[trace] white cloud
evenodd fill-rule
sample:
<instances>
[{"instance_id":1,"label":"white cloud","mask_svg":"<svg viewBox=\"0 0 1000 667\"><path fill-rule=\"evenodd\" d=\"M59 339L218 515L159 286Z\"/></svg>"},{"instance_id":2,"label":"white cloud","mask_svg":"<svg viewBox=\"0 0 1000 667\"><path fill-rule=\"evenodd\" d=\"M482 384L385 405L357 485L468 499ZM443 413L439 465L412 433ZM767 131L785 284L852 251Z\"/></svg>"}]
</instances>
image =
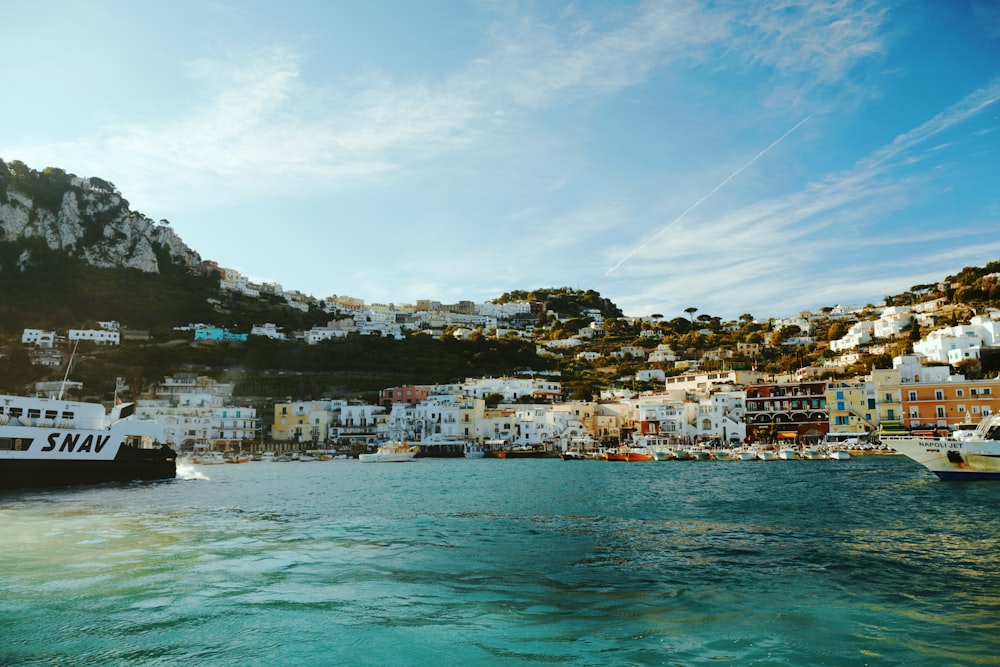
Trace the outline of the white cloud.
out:
<instances>
[{"instance_id":1,"label":"white cloud","mask_svg":"<svg viewBox=\"0 0 1000 667\"><path fill-rule=\"evenodd\" d=\"M811 306L802 299L806 291L811 299L824 295L823 284L845 292L841 299L892 286L886 294L904 289L899 275L879 279L871 275L887 272L893 262L919 262L921 281L961 260L966 266L975 258L995 258L995 244L979 244L929 258L922 252L906 253L905 248L917 248L935 241L983 233L973 222L931 232L907 231L903 236L895 227L880 229L880 223L911 203L932 175L900 178L894 173L937 135L975 117L1000 100L1000 83L994 81L856 163L853 169L832 173L782 197L755 202L714 218L694 216L665 235L657 234L639 246L642 251L624 263L619 271L644 286L642 292L622 302L637 308L665 308L655 295L672 295L682 283L687 294L670 298L675 309L684 301L696 300L731 312L743 308L742 304L773 307L797 303L795 310ZM859 265L861 249L866 257L883 265L877 268ZM903 259L872 252L878 247L894 249ZM794 275L810 276L808 281L789 280ZM608 251L620 257L620 247Z\"/></svg>"}]
</instances>

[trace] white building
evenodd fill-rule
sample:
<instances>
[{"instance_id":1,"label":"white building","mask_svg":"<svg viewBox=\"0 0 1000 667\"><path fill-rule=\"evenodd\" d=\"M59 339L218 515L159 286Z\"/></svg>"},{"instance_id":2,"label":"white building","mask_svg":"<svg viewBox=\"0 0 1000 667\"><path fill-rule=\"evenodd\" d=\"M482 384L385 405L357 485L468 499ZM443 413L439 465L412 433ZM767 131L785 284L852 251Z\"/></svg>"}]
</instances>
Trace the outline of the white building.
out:
<instances>
[{"instance_id":1,"label":"white building","mask_svg":"<svg viewBox=\"0 0 1000 667\"><path fill-rule=\"evenodd\" d=\"M137 405L136 414L143 418L155 419L160 426L167 442L172 446L184 450L200 446L219 451L244 449L259 441L261 424L253 407L196 408L163 406L149 401L140 401Z\"/></svg>"},{"instance_id":2,"label":"white building","mask_svg":"<svg viewBox=\"0 0 1000 667\"><path fill-rule=\"evenodd\" d=\"M744 421L746 398L746 391L720 391L700 400L698 406L698 413L695 425L695 432L698 439L703 440L720 440L724 442L741 441L746 438L746 425Z\"/></svg>"},{"instance_id":3,"label":"white building","mask_svg":"<svg viewBox=\"0 0 1000 667\"><path fill-rule=\"evenodd\" d=\"M88 329L69 329L67 338L71 341L92 341L101 345L120 345L120 331L101 329L96 330Z\"/></svg>"},{"instance_id":4,"label":"white building","mask_svg":"<svg viewBox=\"0 0 1000 667\"><path fill-rule=\"evenodd\" d=\"M498 394L502 396L504 402L512 403L517 402L521 399L535 399L558 400L562 395L561 383L548 380L511 378L468 378L462 383L439 385L435 388L435 393L473 398L484 398L491 394Z\"/></svg>"},{"instance_id":5,"label":"white building","mask_svg":"<svg viewBox=\"0 0 1000 667\"><path fill-rule=\"evenodd\" d=\"M26 329L23 330L21 342L25 345L33 345L42 348L53 348L55 340L55 331L46 331L38 329Z\"/></svg>"},{"instance_id":6,"label":"white building","mask_svg":"<svg viewBox=\"0 0 1000 667\"><path fill-rule=\"evenodd\" d=\"M623 346L612 352L613 356L625 359L629 358L638 359L644 359L646 355L643 348L636 346Z\"/></svg>"},{"instance_id":7,"label":"white building","mask_svg":"<svg viewBox=\"0 0 1000 667\"><path fill-rule=\"evenodd\" d=\"M275 340L286 340L286 334L278 329L275 323L267 323L262 325L253 325L253 326L249 335L266 337Z\"/></svg>"},{"instance_id":8,"label":"white building","mask_svg":"<svg viewBox=\"0 0 1000 667\"><path fill-rule=\"evenodd\" d=\"M890 307L886 307L882 312L878 320L874 322L873 334L875 338L892 338L901 333L903 329L911 324L913 319L910 307L906 306L894 306Z\"/></svg>"},{"instance_id":9,"label":"white building","mask_svg":"<svg viewBox=\"0 0 1000 667\"><path fill-rule=\"evenodd\" d=\"M647 360L651 363L672 363L676 361L677 357L668 344L660 343L649 355Z\"/></svg>"},{"instance_id":10,"label":"white building","mask_svg":"<svg viewBox=\"0 0 1000 667\"><path fill-rule=\"evenodd\" d=\"M914 353L921 354L929 360L941 363L955 364L965 359L979 359L982 346L996 346L1000 340L1000 322L984 316L976 316L966 325L959 325L931 332L922 340L914 343L913 349Z\"/></svg>"},{"instance_id":11,"label":"white building","mask_svg":"<svg viewBox=\"0 0 1000 667\"><path fill-rule=\"evenodd\" d=\"M857 348L861 345L871 343L875 325L874 321L869 321L865 320L854 323L842 338L830 342L830 350L836 352L844 351Z\"/></svg>"},{"instance_id":12,"label":"white building","mask_svg":"<svg viewBox=\"0 0 1000 667\"><path fill-rule=\"evenodd\" d=\"M515 301L502 304L502 315L508 318L520 315L531 315L531 303L527 301Z\"/></svg>"},{"instance_id":13,"label":"white building","mask_svg":"<svg viewBox=\"0 0 1000 667\"><path fill-rule=\"evenodd\" d=\"M303 334L306 344L314 345L322 341L340 338L346 338L350 331L346 329L337 329L326 327L314 327Z\"/></svg>"},{"instance_id":14,"label":"white building","mask_svg":"<svg viewBox=\"0 0 1000 667\"><path fill-rule=\"evenodd\" d=\"M795 326L799 328L801 333L805 335L810 335L814 333L815 329L815 324L804 317L793 317L791 318L777 318L771 321L772 330L777 331L786 328Z\"/></svg>"}]
</instances>

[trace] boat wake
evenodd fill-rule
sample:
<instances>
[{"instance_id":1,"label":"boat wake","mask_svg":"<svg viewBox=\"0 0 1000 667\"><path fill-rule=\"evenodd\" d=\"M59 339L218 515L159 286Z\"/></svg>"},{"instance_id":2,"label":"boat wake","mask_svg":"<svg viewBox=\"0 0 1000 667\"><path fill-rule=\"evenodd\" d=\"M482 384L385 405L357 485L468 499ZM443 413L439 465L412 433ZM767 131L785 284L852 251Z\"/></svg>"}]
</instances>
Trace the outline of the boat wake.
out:
<instances>
[{"instance_id":1,"label":"boat wake","mask_svg":"<svg viewBox=\"0 0 1000 667\"><path fill-rule=\"evenodd\" d=\"M195 468L193 464L185 462L176 462L176 478L187 480L208 480L209 478L203 473Z\"/></svg>"}]
</instances>

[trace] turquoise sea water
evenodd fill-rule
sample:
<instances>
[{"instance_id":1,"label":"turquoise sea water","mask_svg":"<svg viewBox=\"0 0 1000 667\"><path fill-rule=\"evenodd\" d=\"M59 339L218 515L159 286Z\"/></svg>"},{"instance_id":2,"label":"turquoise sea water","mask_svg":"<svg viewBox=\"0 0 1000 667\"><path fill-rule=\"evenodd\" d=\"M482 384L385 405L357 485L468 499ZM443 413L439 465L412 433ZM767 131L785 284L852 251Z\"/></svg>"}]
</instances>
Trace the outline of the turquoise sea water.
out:
<instances>
[{"instance_id":1,"label":"turquoise sea water","mask_svg":"<svg viewBox=\"0 0 1000 667\"><path fill-rule=\"evenodd\" d=\"M1000 665L1000 575L996 567L1000 483L942 483L901 457L863 457L849 461L628 463L548 460L417 460L411 463L366 465L352 461L227 465L199 468L193 478L139 485L12 493L0 495L0 665L793 665Z\"/></svg>"}]
</instances>

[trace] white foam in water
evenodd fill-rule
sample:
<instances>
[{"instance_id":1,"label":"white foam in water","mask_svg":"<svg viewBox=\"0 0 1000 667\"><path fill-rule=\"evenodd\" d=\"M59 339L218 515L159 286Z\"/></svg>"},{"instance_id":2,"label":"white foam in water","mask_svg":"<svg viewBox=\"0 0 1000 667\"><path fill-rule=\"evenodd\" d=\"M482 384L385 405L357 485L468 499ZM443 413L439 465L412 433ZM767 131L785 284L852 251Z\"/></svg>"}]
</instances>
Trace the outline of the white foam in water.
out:
<instances>
[{"instance_id":1,"label":"white foam in water","mask_svg":"<svg viewBox=\"0 0 1000 667\"><path fill-rule=\"evenodd\" d=\"M197 469L191 463L185 462L177 462L176 467L176 476L178 479L193 480L208 480L209 478L203 473Z\"/></svg>"}]
</instances>

